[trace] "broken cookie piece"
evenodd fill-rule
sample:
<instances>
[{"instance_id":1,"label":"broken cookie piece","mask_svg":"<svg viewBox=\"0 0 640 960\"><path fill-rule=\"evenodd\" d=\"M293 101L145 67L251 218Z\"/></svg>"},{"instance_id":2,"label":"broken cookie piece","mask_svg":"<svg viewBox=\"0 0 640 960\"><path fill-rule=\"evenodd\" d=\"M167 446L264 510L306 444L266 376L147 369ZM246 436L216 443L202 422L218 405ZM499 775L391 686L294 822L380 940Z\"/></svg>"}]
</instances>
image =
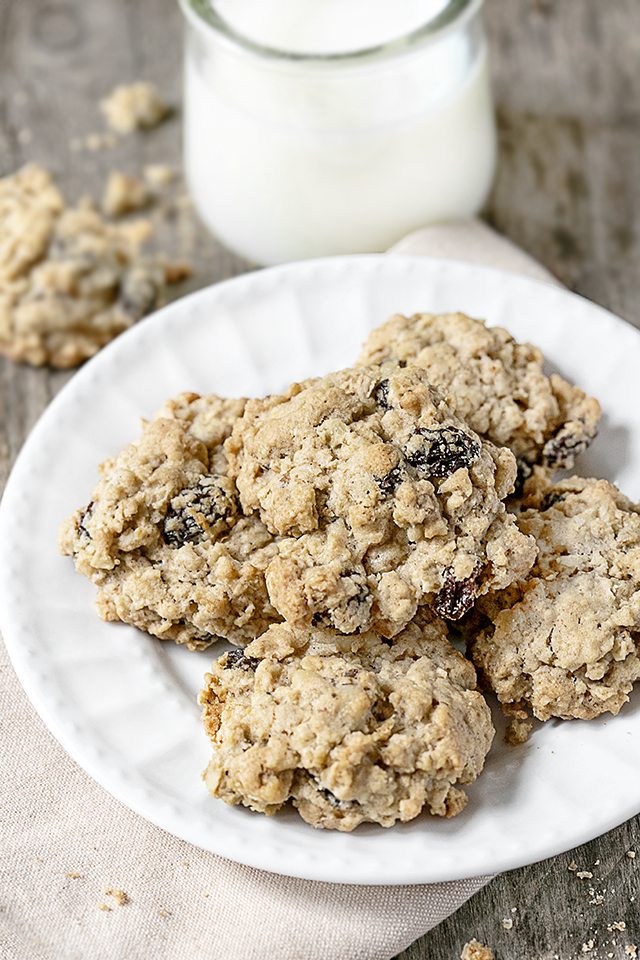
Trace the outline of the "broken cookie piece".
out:
<instances>
[{"instance_id":1,"label":"broken cookie piece","mask_svg":"<svg viewBox=\"0 0 640 960\"><path fill-rule=\"evenodd\" d=\"M158 259L143 255L142 248L152 232L149 222L107 223L89 203L68 209L46 169L32 164L0 180L0 220L3 234L0 238L0 352L18 362L68 368L79 364L159 305L172 274Z\"/></svg>"},{"instance_id":2,"label":"broken cookie piece","mask_svg":"<svg viewBox=\"0 0 640 960\"><path fill-rule=\"evenodd\" d=\"M234 650L214 662L200 697L205 728L213 746L213 755L203 777L212 795L232 804L242 804L258 812L273 814L291 800L304 820L319 828L350 831L365 821L391 827L395 822L412 820L424 810L439 816L453 816L462 810L468 800L461 786L478 778L494 736L489 708L476 687L474 668L451 645L441 622L426 614L399 634L391 647L374 631L345 636L325 627L299 628L287 623L272 626L241 653Z\"/></svg>"}]
</instances>

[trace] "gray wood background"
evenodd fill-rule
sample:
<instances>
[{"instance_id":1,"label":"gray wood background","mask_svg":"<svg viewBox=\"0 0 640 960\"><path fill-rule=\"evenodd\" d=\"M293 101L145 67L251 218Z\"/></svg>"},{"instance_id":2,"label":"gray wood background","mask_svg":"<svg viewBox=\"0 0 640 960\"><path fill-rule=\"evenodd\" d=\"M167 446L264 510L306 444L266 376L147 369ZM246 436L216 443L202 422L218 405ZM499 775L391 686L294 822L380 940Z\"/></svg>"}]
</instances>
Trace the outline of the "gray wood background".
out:
<instances>
[{"instance_id":1,"label":"gray wood background","mask_svg":"<svg viewBox=\"0 0 640 960\"><path fill-rule=\"evenodd\" d=\"M501 165L486 215L489 221L548 266L565 284L640 325L640 1L628 0L487 0L486 18L491 41L501 140ZM146 162L179 163L179 117L147 136L126 138L113 150L73 152L70 141L103 129L96 102L118 82L142 78L154 81L176 105L180 100L181 24L175 0L0 0L0 176L30 159L49 165L70 199L86 193L99 197L107 172L114 167L138 173ZM474 936L493 947L499 960L548 960L587 957L629 960L628 944L640 942L637 895L640 864L640 819L636 819L574 852L497 878L453 916L402 954L402 960L456 960L465 941ZM30 427L70 374L20 367L0 359L0 484L4 479ZM249 266L225 251L199 228L189 229L178 215L165 224L165 244L192 259L198 273L175 294L246 270ZM567 867L573 860L594 879L581 879ZM510 930L502 926L503 917L514 920ZM623 920L626 930L606 929ZM635 862L625 852L639 848Z\"/></svg>"}]
</instances>

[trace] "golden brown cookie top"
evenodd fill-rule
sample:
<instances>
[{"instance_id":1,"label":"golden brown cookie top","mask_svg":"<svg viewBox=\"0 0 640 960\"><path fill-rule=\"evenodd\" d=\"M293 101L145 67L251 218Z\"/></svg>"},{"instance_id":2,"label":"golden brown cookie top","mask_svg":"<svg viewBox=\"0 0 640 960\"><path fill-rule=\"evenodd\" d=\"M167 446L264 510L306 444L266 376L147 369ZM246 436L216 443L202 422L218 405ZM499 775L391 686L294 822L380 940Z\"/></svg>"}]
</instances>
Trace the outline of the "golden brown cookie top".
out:
<instances>
[{"instance_id":1,"label":"golden brown cookie top","mask_svg":"<svg viewBox=\"0 0 640 960\"><path fill-rule=\"evenodd\" d=\"M591 718L608 711L618 713L640 673L640 509L608 481L575 477L553 484L540 472L527 486L526 508L517 519L521 530L535 538L539 555L529 575L519 583L479 600L478 611L485 618L484 625L472 627L471 654L487 683L504 703L526 703L537 717Z\"/></svg>"},{"instance_id":2,"label":"golden brown cookie top","mask_svg":"<svg viewBox=\"0 0 640 960\"><path fill-rule=\"evenodd\" d=\"M310 622L313 617L347 632L374 626L391 636L410 621L419 604L430 602L440 614L457 620L480 594L507 584L525 573L533 561L534 545L518 529L502 503L513 489L517 469L512 453L483 440L457 417L430 383L427 372L417 367L393 363L348 369L294 386L286 394L248 402L225 447L244 513L257 515L274 534L297 537L294 544L287 544L268 576L273 602L286 619Z\"/></svg>"},{"instance_id":3,"label":"golden brown cookie top","mask_svg":"<svg viewBox=\"0 0 640 960\"><path fill-rule=\"evenodd\" d=\"M330 829L351 830L366 820L387 826L414 818L424 809L446 817L461 811L467 800L459 785L472 782L480 772L494 735L489 709L476 688L473 667L449 644L442 624L431 617L422 617L402 632L391 646L374 630L348 637L326 628L297 628L289 624L275 625L243 651L233 650L214 663L200 698L206 730L213 744L213 755L204 777L212 794L230 803L241 803L257 811L273 813L290 799L308 823Z\"/></svg>"},{"instance_id":4,"label":"golden brown cookie top","mask_svg":"<svg viewBox=\"0 0 640 960\"><path fill-rule=\"evenodd\" d=\"M507 331L459 313L440 314L397 315L372 331L359 358L362 364L395 360L414 363L428 370L433 383L441 389L456 411L477 433L499 445L508 446L524 466L539 463L552 469L571 468L575 459L596 436L600 413L598 402L556 374L548 376L543 369L544 357L532 344L517 342Z\"/></svg>"}]
</instances>

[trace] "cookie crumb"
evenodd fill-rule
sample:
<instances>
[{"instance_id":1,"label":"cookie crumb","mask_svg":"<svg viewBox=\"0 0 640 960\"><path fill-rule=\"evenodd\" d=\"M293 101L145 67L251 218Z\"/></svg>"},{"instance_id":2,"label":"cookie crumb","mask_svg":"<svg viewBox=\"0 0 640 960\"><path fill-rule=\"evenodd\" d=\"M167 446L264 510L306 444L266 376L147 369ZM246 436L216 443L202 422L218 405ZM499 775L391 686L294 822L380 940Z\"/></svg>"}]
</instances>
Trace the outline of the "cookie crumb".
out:
<instances>
[{"instance_id":1,"label":"cookie crumb","mask_svg":"<svg viewBox=\"0 0 640 960\"><path fill-rule=\"evenodd\" d=\"M173 261L163 263L166 284L173 285L181 282L186 279L190 278L193 274L193 268L187 261Z\"/></svg>"},{"instance_id":2,"label":"cookie crumb","mask_svg":"<svg viewBox=\"0 0 640 960\"><path fill-rule=\"evenodd\" d=\"M637 958L638 954L638 947L634 944L630 944L625 947L625 954L633 959Z\"/></svg>"},{"instance_id":3,"label":"cookie crumb","mask_svg":"<svg viewBox=\"0 0 640 960\"><path fill-rule=\"evenodd\" d=\"M577 863L575 861L571 861L568 866L567 868L568 870L573 872L577 871L578 867Z\"/></svg>"},{"instance_id":4,"label":"cookie crumb","mask_svg":"<svg viewBox=\"0 0 640 960\"><path fill-rule=\"evenodd\" d=\"M608 932L620 931L619 932L626 930L626 923L623 921L618 921L608 925L607 928Z\"/></svg>"},{"instance_id":5,"label":"cookie crumb","mask_svg":"<svg viewBox=\"0 0 640 960\"><path fill-rule=\"evenodd\" d=\"M495 956L493 952L490 948L473 938L473 939L465 944L460 956L460 960L495 960Z\"/></svg>"},{"instance_id":6,"label":"cookie crumb","mask_svg":"<svg viewBox=\"0 0 640 960\"><path fill-rule=\"evenodd\" d=\"M508 930L512 929L513 925L513 919L509 918L503 918L502 921L502 925L505 930Z\"/></svg>"},{"instance_id":7,"label":"cookie crumb","mask_svg":"<svg viewBox=\"0 0 640 960\"><path fill-rule=\"evenodd\" d=\"M533 729L533 724L530 718L526 717L514 717L509 720L505 732L504 738L505 742L513 746L516 746L527 742Z\"/></svg>"},{"instance_id":8,"label":"cookie crumb","mask_svg":"<svg viewBox=\"0 0 640 960\"><path fill-rule=\"evenodd\" d=\"M163 908L158 911L158 915L163 918L168 918L172 916L172 912L168 910Z\"/></svg>"},{"instance_id":9,"label":"cookie crumb","mask_svg":"<svg viewBox=\"0 0 640 960\"><path fill-rule=\"evenodd\" d=\"M177 175L175 170L168 165L158 164L150 164L145 167L143 172L145 180L150 186L157 187L162 187L167 186L175 180Z\"/></svg>"},{"instance_id":10,"label":"cookie crumb","mask_svg":"<svg viewBox=\"0 0 640 960\"><path fill-rule=\"evenodd\" d=\"M127 893L123 890L118 888L106 887L103 891L104 895L113 897L118 906L123 906L131 902Z\"/></svg>"},{"instance_id":11,"label":"cookie crumb","mask_svg":"<svg viewBox=\"0 0 640 960\"><path fill-rule=\"evenodd\" d=\"M595 946L594 940L590 939L581 945L581 949L583 953L587 953L592 951Z\"/></svg>"},{"instance_id":12,"label":"cookie crumb","mask_svg":"<svg viewBox=\"0 0 640 960\"><path fill-rule=\"evenodd\" d=\"M64 877L71 879L78 879L82 878L82 875L78 872L66 872Z\"/></svg>"},{"instance_id":13,"label":"cookie crumb","mask_svg":"<svg viewBox=\"0 0 640 960\"><path fill-rule=\"evenodd\" d=\"M626 852L626 857L631 860L635 859L636 855L636 851L631 849Z\"/></svg>"},{"instance_id":14,"label":"cookie crumb","mask_svg":"<svg viewBox=\"0 0 640 960\"><path fill-rule=\"evenodd\" d=\"M107 134L91 133L84 140L83 145L86 150L93 153L108 149L112 149L116 146L117 141L113 135Z\"/></svg>"},{"instance_id":15,"label":"cookie crumb","mask_svg":"<svg viewBox=\"0 0 640 960\"><path fill-rule=\"evenodd\" d=\"M106 97L100 103L100 108L110 129L119 134L125 135L140 129L150 129L159 125L168 115L169 107L162 99L156 87L150 83L139 82L128 85L119 85Z\"/></svg>"},{"instance_id":16,"label":"cookie crumb","mask_svg":"<svg viewBox=\"0 0 640 960\"><path fill-rule=\"evenodd\" d=\"M589 871L583 871L585 870L581 871L577 871L576 876L580 879L591 879L593 878L593 874Z\"/></svg>"},{"instance_id":17,"label":"cookie crumb","mask_svg":"<svg viewBox=\"0 0 640 960\"><path fill-rule=\"evenodd\" d=\"M102 902L98 904L98 908L102 911L109 912L111 912L112 908L110 906L103 902Z\"/></svg>"},{"instance_id":18,"label":"cookie crumb","mask_svg":"<svg viewBox=\"0 0 640 960\"><path fill-rule=\"evenodd\" d=\"M189 270L181 263L165 265L165 257L144 254L142 247L154 231L149 220L109 221L100 214L90 200L80 200L75 207L67 205L47 169L31 163L0 180L0 217L5 233L0 254L0 276L8 280L3 284L0 311L0 353L18 362L59 367L77 366L163 301L167 283L181 280ZM115 184L117 196L106 201L113 211L136 205L131 197L132 183Z\"/></svg>"},{"instance_id":19,"label":"cookie crumb","mask_svg":"<svg viewBox=\"0 0 640 960\"><path fill-rule=\"evenodd\" d=\"M112 217L117 217L143 208L149 203L150 197L147 189L143 181L136 177L114 170L109 175L105 188L102 200L102 208L105 214Z\"/></svg>"}]
</instances>

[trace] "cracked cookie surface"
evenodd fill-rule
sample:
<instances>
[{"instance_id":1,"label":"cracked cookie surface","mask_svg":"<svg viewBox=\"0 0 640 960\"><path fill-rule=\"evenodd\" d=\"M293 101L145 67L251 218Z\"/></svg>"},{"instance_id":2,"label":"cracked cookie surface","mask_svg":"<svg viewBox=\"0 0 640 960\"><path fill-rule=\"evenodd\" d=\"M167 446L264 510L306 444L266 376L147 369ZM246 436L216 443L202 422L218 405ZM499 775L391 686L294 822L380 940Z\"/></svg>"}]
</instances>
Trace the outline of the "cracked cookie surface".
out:
<instances>
[{"instance_id":1,"label":"cracked cookie surface","mask_svg":"<svg viewBox=\"0 0 640 960\"><path fill-rule=\"evenodd\" d=\"M236 480L244 513L258 515L273 533L285 537L266 577L273 604L286 620L334 627L347 634L372 627L391 638L413 618L419 605L429 603L439 615L457 620L481 594L507 585L528 571L536 554L533 542L521 533L502 502L513 489L517 466L512 453L483 441L457 418L429 383L425 370L393 364L349 369L292 387L287 394L249 401L226 446L231 474Z\"/></svg>"},{"instance_id":2,"label":"cracked cookie surface","mask_svg":"<svg viewBox=\"0 0 640 960\"><path fill-rule=\"evenodd\" d=\"M228 476L223 443L243 409L244 401L185 393L166 404L154 419L143 424L141 438L101 466L101 479L87 508L77 511L63 527L60 540L62 552L73 556L77 570L90 578L98 587L97 609L104 619L128 622L162 639L172 639L193 649L204 648L221 636L239 645L247 642L280 618L268 600L263 572L276 551L274 540L259 519L242 517L235 486Z\"/></svg>"},{"instance_id":3,"label":"cracked cookie surface","mask_svg":"<svg viewBox=\"0 0 640 960\"><path fill-rule=\"evenodd\" d=\"M479 601L478 614L485 618L482 629L472 624L469 647L472 658L489 687L493 689L502 703L528 707L541 721L553 717L590 719L606 712L617 714L626 701L635 681L640 680L640 509L607 481L574 477L551 485L541 472L527 486L524 510L518 520L521 530L535 537L540 555L528 577L522 582Z\"/></svg>"},{"instance_id":4,"label":"cracked cookie surface","mask_svg":"<svg viewBox=\"0 0 640 960\"><path fill-rule=\"evenodd\" d=\"M571 468L577 456L587 448L596 435L601 410L597 401L556 374L547 377L543 370L543 355L533 345L518 343L504 328L488 327L482 322L459 313L439 315L420 314L409 317L396 315L373 331L363 347L359 362L367 364L391 359L415 363L427 370L432 381L454 405L456 413L477 433L500 446L508 446L520 461L525 475L527 465L540 464L552 469Z\"/></svg>"},{"instance_id":5,"label":"cracked cookie surface","mask_svg":"<svg viewBox=\"0 0 640 960\"><path fill-rule=\"evenodd\" d=\"M205 729L213 745L213 755L203 777L212 796L271 815L291 800L304 820L317 827L350 831L366 820L386 826L413 819L424 809L441 816L453 816L464 808L467 798L460 785L471 783L480 774L494 735L489 708L476 687L474 667L450 645L441 622L425 616L407 627L390 646L374 631L345 637L329 629L276 624L242 651L234 650L215 661L200 697Z\"/></svg>"},{"instance_id":6,"label":"cracked cookie surface","mask_svg":"<svg viewBox=\"0 0 640 960\"><path fill-rule=\"evenodd\" d=\"M0 353L20 362L58 367L71 367L79 364L158 305L168 279L165 269L156 259L142 257L141 248L151 233L151 225L143 221L109 223L87 204L68 209L47 171L32 164L0 180L0 221L3 227L0 242Z\"/></svg>"}]
</instances>

